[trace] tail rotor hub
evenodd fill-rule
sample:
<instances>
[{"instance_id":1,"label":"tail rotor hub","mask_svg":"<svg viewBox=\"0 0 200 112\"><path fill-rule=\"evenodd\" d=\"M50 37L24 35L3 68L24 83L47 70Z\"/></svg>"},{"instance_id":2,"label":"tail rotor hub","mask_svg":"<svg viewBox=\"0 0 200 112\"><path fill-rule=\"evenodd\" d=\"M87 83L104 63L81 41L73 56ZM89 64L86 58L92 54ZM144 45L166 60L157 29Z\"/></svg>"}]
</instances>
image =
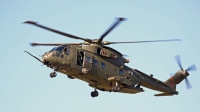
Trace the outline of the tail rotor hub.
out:
<instances>
[{"instance_id":1,"label":"tail rotor hub","mask_svg":"<svg viewBox=\"0 0 200 112\"><path fill-rule=\"evenodd\" d=\"M188 74L187 70L181 70L182 73L184 77L185 77L189 76L189 72Z\"/></svg>"}]
</instances>

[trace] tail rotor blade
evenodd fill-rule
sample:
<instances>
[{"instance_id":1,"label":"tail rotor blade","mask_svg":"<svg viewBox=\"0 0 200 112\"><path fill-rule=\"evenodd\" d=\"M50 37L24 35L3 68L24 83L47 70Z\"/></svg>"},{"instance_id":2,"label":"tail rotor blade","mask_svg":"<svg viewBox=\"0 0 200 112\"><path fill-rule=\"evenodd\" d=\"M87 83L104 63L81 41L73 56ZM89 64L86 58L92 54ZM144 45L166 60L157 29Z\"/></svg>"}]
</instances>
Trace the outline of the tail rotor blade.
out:
<instances>
[{"instance_id":1,"label":"tail rotor blade","mask_svg":"<svg viewBox=\"0 0 200 112\"><path fill-rule=\"evenodd\" d=\"M191 66L187 68L187 71L196 71L197 69L195 64L191 65Z\"/></svg>"},{"instance_id":2,"label":"tail rotor blade","mask_svg":"<svg viewBox=\"0 0 200 112\"><path fill-rule=\"evenodd\" d=\"M186 85L187 90L191 89L192 87L188 79L187 80L187 76L185 79Z\"/></svg>"},{"instance_id":3,"label":"tail rotor blade","mask_svg":"<svg viewBox=\"0 0 200 112\"><path fill-rule=\"evenodd\" d=\"M176 55L175 57L175 61L176 60L178 64L182 71L183 69L181 64L180 55Z\"/></svg>"}]
</instances>

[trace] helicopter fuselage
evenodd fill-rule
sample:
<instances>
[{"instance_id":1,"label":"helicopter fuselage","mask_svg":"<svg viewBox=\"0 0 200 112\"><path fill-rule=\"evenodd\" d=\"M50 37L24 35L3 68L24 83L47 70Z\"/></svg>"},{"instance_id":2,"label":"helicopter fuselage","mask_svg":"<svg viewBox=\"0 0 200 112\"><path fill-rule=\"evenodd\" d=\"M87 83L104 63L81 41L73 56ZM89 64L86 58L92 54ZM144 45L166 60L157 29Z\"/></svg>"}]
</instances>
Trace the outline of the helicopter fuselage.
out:
<instances>
[{"instance_id":1,"label":"helicopter fuselage","mask_svg":"<svg viewBox=\"0 0 200 112\"><path fill-rule=\"evenodd\" d=\"M53 69L58 72L62 73L66 75L70 78L72 79L76 78L84 81L89 83L89 86L104 91L112 91L113 86L116 86L116 82L120 89L118 92L129 93L133 94L136 93L145 91L140 87L140 85L148 88L163 92L173 92L173 90L168 86L161 81L158 80L135 69L129 68L131 67L126 66L123 60L125 60L119 52L117 52L113 49L109 49L109 47L104 48L98 45L93 45L88 47L89 48L88 50L86 46L75 45L65 46L60 46L55 48L50 51L45 53L42 58L43 63L46 63L47 66ZM114 57L111 56L115 55ZM106 56L103 55L108 55Z\"/></svg>"},{"instance_id":2,"label":"helicopter fuselage","mask_svg":"<svg viewBox=\"0 0 200 112\"><path fill-rule=\"evenodd\" d=\"M52 78L57 76L56 72L62 73L66 75L71 79L76 78L88 82L90 86L94 88L94 91L90 93L92 97L97 97L98 95L97 89L104 91L109 91L126 93L130 93L132 94L145 91L140 87L142 86L158 91L162 92L164 93L154 95L157 96L164 96L177 95L178 93L176 90L176 85L180 83L182 80L186 79L186 86L187 84L189 89L190 85L186 77L189 75L188 70L197 70L195 65L190 66L188 69L184 70L181 65L179 55L176 59L181 69L175 75L164 82L161 81L153 77L153 75L148 75L136 69L133 69L125 65L125 63L129 63L129 60L123 57L123 55L118 51L106 46L107 45L114 44L137 43L158 42L181 41L180 39L159 40L139 41L115 42L103 41L106 36L123 21L127 19L124 18L117 18L113 25L104 33L97 39L92 39L84 38L80 37L57 30L45 26L33 21L29 21L23 22L52 32L67 37L84 41L80 43L31 43L32 46L59 46L54 48L50 51L45 53L42 57L42 60L25 51L26 52L33 57L48 67L52 68L55 72L50 73L50 77Z\"/></svg>"}]
</instances>

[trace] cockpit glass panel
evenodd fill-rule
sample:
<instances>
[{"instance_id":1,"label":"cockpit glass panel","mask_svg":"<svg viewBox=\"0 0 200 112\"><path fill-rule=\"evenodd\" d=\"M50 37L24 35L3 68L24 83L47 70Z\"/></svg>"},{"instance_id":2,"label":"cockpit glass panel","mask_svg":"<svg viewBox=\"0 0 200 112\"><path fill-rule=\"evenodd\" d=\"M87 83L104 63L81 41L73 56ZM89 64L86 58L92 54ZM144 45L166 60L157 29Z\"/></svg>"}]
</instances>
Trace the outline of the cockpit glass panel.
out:
<instances>
[{"instance_id":1,"label":"cockpit glass panel","mask_svg":"<svg viewBox=\"0 0 200 112\"><path fill-rule=\"evenodd\" d=\"M55 47L48 52L54 51L57 51L62 52L64 48L65 47L61 46L59 47Z\"/></svg>"},{"instance_id":2,"label":"cockpit glass panel","mask_svg":"<svg viewBox=\"0 0 200 112\"><path fill-rule=\"evenodd\" d=\"M64 47L62 46L58 47L54 50L61 52L63 51Z\"/></svg>"},{"instance_id":3,"label":"cockpit glass panel","mask_svg":"<svg viewBox=\"0 0 200 112\"><path fill-rule=\"evenodd\" d=\"M55 48L56 50L56 47L52 48L49 52L54 51Z\"/></svg>"}]
</instances>

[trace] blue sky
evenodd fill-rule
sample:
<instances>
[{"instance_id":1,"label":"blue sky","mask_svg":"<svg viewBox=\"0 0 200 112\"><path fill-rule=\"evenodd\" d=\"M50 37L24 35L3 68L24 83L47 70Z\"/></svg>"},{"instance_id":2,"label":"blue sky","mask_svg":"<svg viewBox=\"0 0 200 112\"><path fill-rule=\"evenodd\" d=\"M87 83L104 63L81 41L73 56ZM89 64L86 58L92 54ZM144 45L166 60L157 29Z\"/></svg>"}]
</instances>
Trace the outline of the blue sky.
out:
<instances>
[{"instance_id":1,"label":"blue sky","mask_svg":"<svg viewBox=\"0 0 200 112\"><path fill-rule=\"evenodd\" d=\"M123 111L128 112L138 111L143 112L165 112L174 111L189 112L187 111L200 112L199 105L200 95L199 84L200 74L199 70L190 73L189 79L192 87L189 91L185 87L185 82L180 83L177 88L179 95L171 97L154 97L153 95L159 92L144 88L145 92L134 95L130 94L99 92L100 95L96 98L91 98L90 93L94 89L89 87L87 83L76 79L74 80L69 79L64 75L59 72L57 77L52 79L48 76L52 70L44 66L36 60L23 52L25 49L36 56L42 55L45 51L51 50L51 47L30 47L29 42L68 42L81 42L81 41L64 37L29 25L21 23L27 20L32 20L56 29L85 38L95 39L100 37L114 21L115 17L124 17L128 19L121 24L104 39L108 41L130 41L170 39L177 38L183 40L180 42L151 43L130 44L111 45L109 46L125 54L129 55L130 62L128 66L142 71L148 74L154 74L154 77L164 81L168 79L171 73L175 73L179 68L174 58L178 53L181 57L183 67L186 68L195 62L198 70L200 66L199 56L200 57L199 45L200 29L200 2L197 0L170 0L166 1L162 0L146 0L134 1L136 0L112 1L102 0L98 2L90 0L79 1L59 0L36 0L32 1L28 0L19 0L15 1L7 0L0 0L0 44L1 48L0 73L0 112L56 112L88 112L92 111L99 112L119 112Z\"/></svg>"}]
</instances>

